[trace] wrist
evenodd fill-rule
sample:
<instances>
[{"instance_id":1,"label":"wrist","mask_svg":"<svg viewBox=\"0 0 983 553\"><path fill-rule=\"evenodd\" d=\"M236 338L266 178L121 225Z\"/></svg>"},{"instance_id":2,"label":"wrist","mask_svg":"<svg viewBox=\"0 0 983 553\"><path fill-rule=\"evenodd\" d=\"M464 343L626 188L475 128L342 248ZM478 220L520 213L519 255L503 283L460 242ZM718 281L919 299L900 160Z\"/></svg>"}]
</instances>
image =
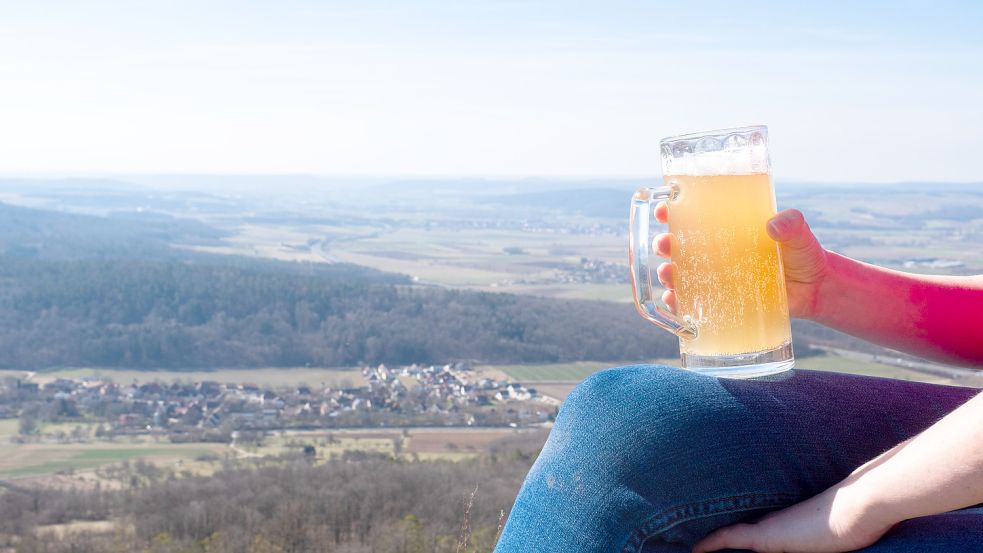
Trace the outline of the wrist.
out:
<instances>
[{"instance_id":1,"label":"wrist","mask_svg":"<svg viewBox=\"0 0 983 553\"><path fill-rule=\"evenodd\" d=\"M821 323L830 299L835 297L836 279L837 277L833 259L840 256L822 248L821 253L823 257L820 270L816 272L811 283L810 293L805 302L804 311L799 318Z\"/></svg>"},{"instance_id":2,"label":"wrist","mask_svg":"<svg viewBox=\"0 0 983 553\"><path fill-rule=\"evenodd\" d=\"M840 485L836 495L838 499L842 498L845 505L860 526L873 531L885 531L900 522L912 517L903 513L903 509L896 496L892 495L888 489L876 483L875 479L865 470L863 474L851 476Z\"/></svg>"},{"instance_id":3,"label":"wrist","mask_svg":"<svg viewBox=\"0 0 983 553\"><path fill-rule=\"evenodd\" d=\"M817 277L807 319L828 326L838 328L837 321L844 308L841 301L850 289L848 280L853 269L850 265L857 262L849 258L834 252L823 249L824 261L823 269Z\"/></svg>"}]
</instances>

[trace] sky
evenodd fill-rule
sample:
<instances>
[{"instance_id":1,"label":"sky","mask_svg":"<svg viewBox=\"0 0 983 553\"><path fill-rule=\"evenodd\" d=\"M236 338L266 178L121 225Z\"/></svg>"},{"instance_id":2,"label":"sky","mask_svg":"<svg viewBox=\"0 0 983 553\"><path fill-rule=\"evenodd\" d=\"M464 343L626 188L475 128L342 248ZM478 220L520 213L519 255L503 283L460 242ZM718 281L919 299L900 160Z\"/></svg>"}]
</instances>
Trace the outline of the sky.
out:
<instances>
[{"instance_id":1,"label":"sky","mask_svg":"<svg viewBox=\"0 0 983 553\"><path fill-rule=\"evenodd\" d=\"M732 2L451 0L445 1L98 1L0 0L0 175L164 173L465 176L506 177L551 176L579 177L659 175L658 139L693 131L767 123L775 178L834 182L983 181L983 2Z\"/></svg>"}]
</instances>

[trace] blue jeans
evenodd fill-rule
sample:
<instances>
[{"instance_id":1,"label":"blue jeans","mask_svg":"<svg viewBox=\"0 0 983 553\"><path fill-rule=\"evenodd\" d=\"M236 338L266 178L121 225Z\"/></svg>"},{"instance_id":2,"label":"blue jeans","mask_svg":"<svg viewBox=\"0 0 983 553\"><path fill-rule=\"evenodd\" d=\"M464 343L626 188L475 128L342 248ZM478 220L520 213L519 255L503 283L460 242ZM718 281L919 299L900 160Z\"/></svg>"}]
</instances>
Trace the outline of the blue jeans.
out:
<instances>
[{"instance_id":1,"label":"blue jeans","mask_svg":"<svg viewBox=\"0 0 983 553\"><path fill-rule=\"evenodd\" d=\"M521 488L495 552L529 552L657 552L688 553L695 542L718 527L751 520L806 499L835 484L864 462L928 427L976 394L979 390L824 372L798 370L769 379L741 380L718 379L664 366L643 365L604 370L583 381L564 402L549 438ZM983 551L983 509L974 508L902 522L864 552L952 552Z\"/></svg>"}]
</instances>

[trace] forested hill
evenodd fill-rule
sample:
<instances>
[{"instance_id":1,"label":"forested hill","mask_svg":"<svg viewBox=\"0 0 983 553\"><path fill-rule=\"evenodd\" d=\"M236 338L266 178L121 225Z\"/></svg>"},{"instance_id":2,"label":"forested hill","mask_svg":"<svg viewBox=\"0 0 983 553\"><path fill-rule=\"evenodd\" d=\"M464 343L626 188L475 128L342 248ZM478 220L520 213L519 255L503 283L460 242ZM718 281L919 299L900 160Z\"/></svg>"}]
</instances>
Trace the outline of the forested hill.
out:
<instances>
[{"instance_id":1,"label":"forested hill","mask_svg":"<svg viewBox=\"0 0 983 553\"><path fill-rule=\"evenodd\" d=\"M190 369L197 368L279 366L336 366L383 362L394 364L464 360L504 363L557 362L580 360L640 361L677 355L676 339L641 320L630 305L448 290L411 285L409 277L351 265L278 262L241 257L195 253L172 245L216 243L226 233L199 221L135 212L102 217L0 205L0 368L37 369L65 366ZM797 354L807 353L806 343L854 347L847 337L805 322L796 322Z\"/></svg>"},{"instance_id":2,"label":"forested hill","mask_svg":"<svg viewBox=\"0 0 983 553\"><path fill-rule=\"evenodd\" d=\"M158 258L184 255L182 251L171 248L172 244L213 244L227 234L219 229L191 219L182 219L154 213L116 212L104 217L27 208L0 203L0 255L34 259L67 259L90 258L152 257Z\"/></svg>"},{"instance_id":3,"label":"forested hill","mask_svg":"<svg viewBox=\"0 0 983 553\"><path fill-rule=\"evenodd\" d=\"M374 363L442 362L467 359L501 363L563 361L586 359L641 359L675 355L675 340L642 324L629 305L600 302L560 300L404 286L401 278L346 265L306 265L279 263L228 263L226 258L198 256L194 262L169 260L87 260L41 261L0 257L0 367L34 369L56 366L90 365L111 367L178 368L318 365L332 366Z\"/></svg>"}]
</instances>

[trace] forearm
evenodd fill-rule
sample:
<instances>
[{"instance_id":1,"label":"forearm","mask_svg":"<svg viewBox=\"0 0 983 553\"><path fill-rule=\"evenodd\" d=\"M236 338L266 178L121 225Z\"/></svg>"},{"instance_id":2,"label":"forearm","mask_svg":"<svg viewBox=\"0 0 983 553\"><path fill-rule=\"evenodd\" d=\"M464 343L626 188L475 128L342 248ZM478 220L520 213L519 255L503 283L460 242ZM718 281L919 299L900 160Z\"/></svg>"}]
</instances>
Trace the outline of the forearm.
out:
<instances>
[{"instance_id":1,"label":"forearm","mask_svg":"<svg viewBox=\"0 0 983 553\"><path fill-rule=\"evenodd\" d=\"M971 506L983 502L983 395L978 395L911 440L903 443L859 468L838 487L845 500L863 502L867 515L881 522L891 524L912 518L934 514Z\"/></svg>"},{"instance_id":2,"label":"forearm","mask_svg":"<svg viewBox=\"0 0 983 553\"><path fill-rule=\"evenodd\" d=\"M885 346L940 361L983 367L983 277L953 277L910 274L876 267L827 251L827 270L813 303L811 320Z\"/></svg>"}]
</instances>

